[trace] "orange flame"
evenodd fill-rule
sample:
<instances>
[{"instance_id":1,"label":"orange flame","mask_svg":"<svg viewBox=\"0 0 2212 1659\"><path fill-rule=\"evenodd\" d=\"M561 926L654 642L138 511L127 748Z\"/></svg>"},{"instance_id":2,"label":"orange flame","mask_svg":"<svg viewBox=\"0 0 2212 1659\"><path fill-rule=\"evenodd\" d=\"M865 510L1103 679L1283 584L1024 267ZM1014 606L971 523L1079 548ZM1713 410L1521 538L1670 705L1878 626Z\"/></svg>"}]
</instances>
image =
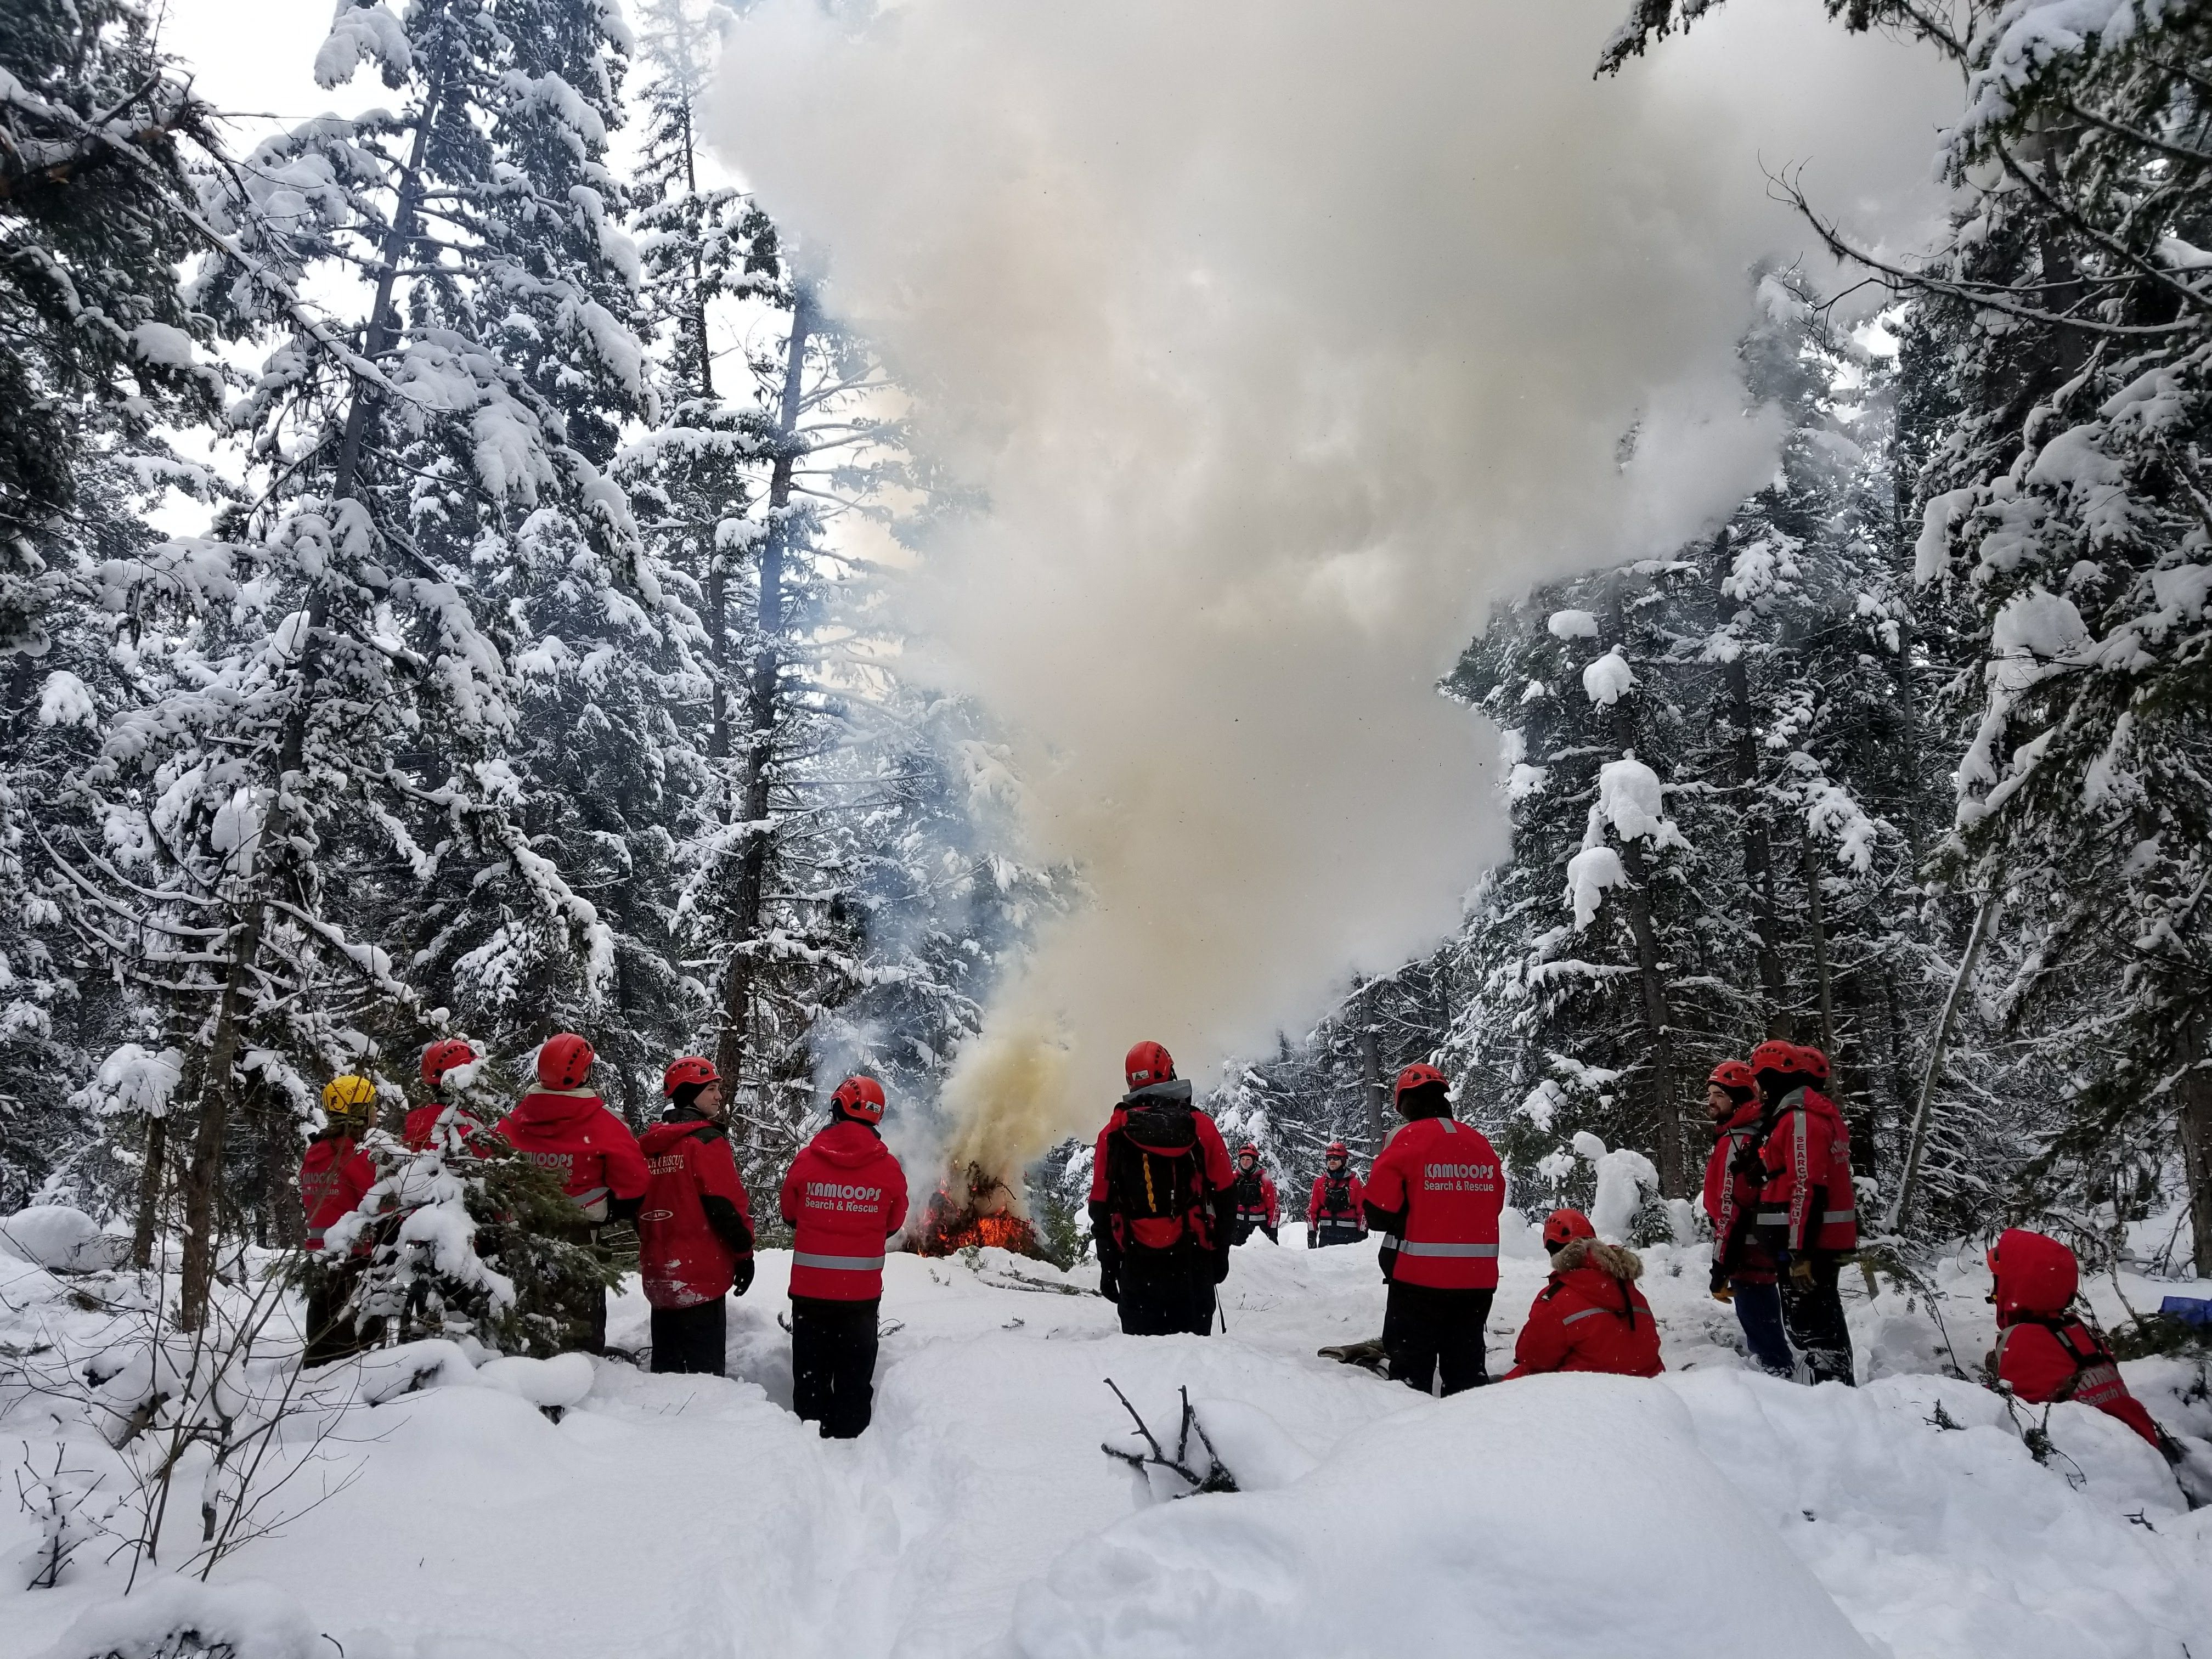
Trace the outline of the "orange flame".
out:
<instances>
[{"instance_id":1,"label":"orange flame","mask_svg":"<svg viewBox=\"0 0 2212 1659\"><path fill-rule=\"evenodd\" d=\"M1003 1182L986 1176L971 1164L963 1179L951 1174L930 1200L913 1243L915 1253L926 1256L944 1256L970 1247L993 1247L1030 1256L1039 1255L1036 1231L1030 1221L1014 1210L1014 1196Z\"/></svg>"}]
</instances>

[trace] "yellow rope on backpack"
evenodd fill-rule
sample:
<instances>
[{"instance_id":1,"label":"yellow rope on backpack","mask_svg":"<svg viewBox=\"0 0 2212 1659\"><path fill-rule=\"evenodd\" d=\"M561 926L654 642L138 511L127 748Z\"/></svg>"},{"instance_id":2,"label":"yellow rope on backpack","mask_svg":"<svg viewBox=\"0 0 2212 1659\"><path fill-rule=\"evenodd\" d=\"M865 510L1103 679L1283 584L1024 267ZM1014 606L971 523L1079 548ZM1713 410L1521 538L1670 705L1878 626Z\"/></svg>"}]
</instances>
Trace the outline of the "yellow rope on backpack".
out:
<instances>
[{"instance_id":1,"label":"yellow rope on backpack","mask_svg":"<svg viewBox=\"0 0 2212 1659\"><path fill-rule=\"evenodd\" d=\"M1150 1167L1150 1158L1148 1154L1140 1154L1146 1194L1148 1213L1157 1214L1158 1207Z\"/></svg>"}]
</instances>

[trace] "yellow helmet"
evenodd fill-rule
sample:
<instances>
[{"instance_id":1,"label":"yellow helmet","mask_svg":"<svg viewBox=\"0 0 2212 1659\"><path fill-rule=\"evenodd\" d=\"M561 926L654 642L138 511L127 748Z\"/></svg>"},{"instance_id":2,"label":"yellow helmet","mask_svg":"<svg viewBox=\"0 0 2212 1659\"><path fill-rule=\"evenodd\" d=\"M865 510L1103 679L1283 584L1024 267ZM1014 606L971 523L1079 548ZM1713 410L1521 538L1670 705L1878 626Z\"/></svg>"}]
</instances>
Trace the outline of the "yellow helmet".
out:
<instances>
[{"instance_id":1,"label":"yellow helmet","mask_svg":"<svg viewBox=\"0 0 2212 1659\"><path fill-rule=\"evenodd\" d=\"M334 1118L349 1118L368 1115L377 1100L377 1091L374 1083L367 1078L349 1074L333 1079L322 1091L322 1104L326 1115Z\"/></svg>"}]
</instances>

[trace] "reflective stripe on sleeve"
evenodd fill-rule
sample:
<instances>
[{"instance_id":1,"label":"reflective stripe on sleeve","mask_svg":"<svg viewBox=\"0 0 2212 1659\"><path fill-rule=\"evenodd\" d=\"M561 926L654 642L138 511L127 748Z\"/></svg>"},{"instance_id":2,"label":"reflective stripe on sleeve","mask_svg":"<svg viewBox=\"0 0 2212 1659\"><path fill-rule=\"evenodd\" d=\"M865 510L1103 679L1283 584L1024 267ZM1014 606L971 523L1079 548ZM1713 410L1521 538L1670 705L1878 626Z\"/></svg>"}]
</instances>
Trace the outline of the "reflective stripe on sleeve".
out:
<instances>
[{"instance_id":1,"label":"reflective stripe on sleeve","mask_svg":"<svg viewBox=\"0 0 2212 1659\"><path fill-rule=\"evenodd\" d=\"M1565 1316L1560 1322L1562 1325L1571 1324L1598 1315L1607 1310L1596 1308L1589 1308Z\"/></svg>"},{"instance_id":2,"label":"reflective stripe on sleeve","mask_svg":"<svg viewBox=\"0 0 2212 1659\"><path fill-rule=\"evenodd\" d=\"M1408 1242L1395 1245L1401 1254L1418 1257L1487 1258L1498 1256L1498 1246L1494 1243L1452 1243Z\"/></svg>"},{"instance_id":3,"label":"reflective stripe on sleeve","mask_svg":"<svg viewBox=\"0 0 2212 1659\"><path fill-rule=\"evenodd\" d=\"M864 1272L881 1270L886 1259L880 1254L872 1257L827 1255L804 1252L794 1252L792 1259L793 1266L836 1271Z\"/></svg>"},{"instance_id":4,"label":"reflective stripe on sleeve","mask_svg":"<svg viewBox=\"0 0 2212 1659\"><path fill-rule=\"evenodd\" d=\"M1788 1211L1775 1212L1759 1212L1756 1217L1756 1224L1764 1226L1779 1226L1787 1224L1790 1218Z\"/></svg>"},{"instance_id":5,"label":"reflective stripe on sleeve","mask_svg":"<svg viewBox=\"0 0 2212 1659\"><path fill-rule=\"evenodd\" d=\"M607 1200L611 1191L606 1186L600 1186L571 1196L572 1201L578 1208L589 1208Z\"/></svg>"}]
</instances>

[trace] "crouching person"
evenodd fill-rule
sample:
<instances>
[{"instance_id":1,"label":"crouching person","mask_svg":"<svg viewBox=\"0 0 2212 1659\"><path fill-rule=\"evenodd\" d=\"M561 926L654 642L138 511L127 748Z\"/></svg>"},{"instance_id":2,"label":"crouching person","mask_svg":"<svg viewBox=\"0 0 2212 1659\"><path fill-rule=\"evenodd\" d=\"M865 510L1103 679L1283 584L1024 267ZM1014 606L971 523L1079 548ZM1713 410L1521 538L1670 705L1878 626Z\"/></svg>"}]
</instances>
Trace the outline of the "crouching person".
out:
<instances>
[{"instance_id":1,"label":"crouching person","mask_svg":"<svg viewBox=\"0 0 2212 1659\"><path fill-rule=\"evenodd\" d=\"M2169 1443L2145 1407L2132 1396L2108 1347L2069 1311L2080 1282L2075 1253L2058 1241L2029 1230L2008 1229L1987 1255L1994 1281L1990 1300L1996 1306L1999 1336L1988 1370L2023 1402L2038 1405L2069 1400L2093 1407L2120 1420L2172 1461Z\"/></svg>"},{"instance_id":2,"label":"crouching person","mask_svg":"<svg viewBox=\"0 0 2212 1659\"><path fill-rule=\"evenodd\" d=\"M754 1241L746 1194L728 1143L726 1106L714 1066L703 1057L686 1056L670 1064L664 1076L664 1094L669 1102L662 1122L647 1130L640 1142L649 1179L638 1224L642 1287L651 1308L651 1370L657 1373L724 1375L726 1342L726 1294L744 1295L754 1278Z\"/></svg>"},{"instance_id":3,"label":"crouching person","mask_svg":"<svg viewBox=\"0 0 2212 1659\"><path fill-rule=\"evenodd\" d=\"M1547 1219L1541 1234L1553 1266L1550 1279L1534 1300L1516 1346L1514 1365L1506 1380L1547 1372L1585 1371L1650 1377L1662 1373L1659 1333L1648 1303L1635 1284L1644 1268L1634 1252L1600 1242L1589 1220L1582 1212L1562 1208Z\"/></svg>"},{"instance_id":4,"label":"crouching person","mask_svg":"<svg viewBox=\"0 0 2212 1659\"><path fill-rule=\"evenodd\" d=\"M885 1244L904 1225L908 1198L903 1171L879 1138L886 1097L879 1082L858 1075L841 1082L831 1098L832 1121L800 1152L781 1186L781 1213L794 1231L791 1284L794 1413L803 1420L816 1422L823 1438L856 1438L870 1424Z\"/></svg>"}]
</instances>

